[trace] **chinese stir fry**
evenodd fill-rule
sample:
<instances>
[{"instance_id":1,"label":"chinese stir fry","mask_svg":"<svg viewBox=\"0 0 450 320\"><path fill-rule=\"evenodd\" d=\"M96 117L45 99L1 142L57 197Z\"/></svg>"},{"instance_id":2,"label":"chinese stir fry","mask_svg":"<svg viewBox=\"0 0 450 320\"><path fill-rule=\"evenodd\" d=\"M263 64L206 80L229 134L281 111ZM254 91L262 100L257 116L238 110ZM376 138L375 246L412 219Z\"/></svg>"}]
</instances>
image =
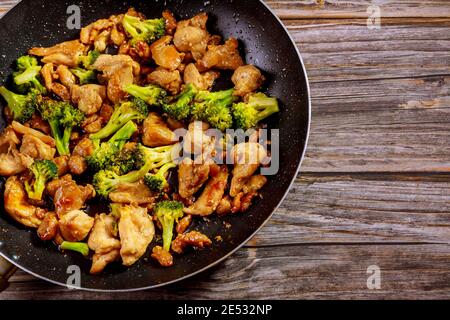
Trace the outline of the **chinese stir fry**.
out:
<instances>
[{"instance_id":1,"label":"chinese stir fry","mask_svg":"<svg viewBox=\"0 0 450 320\"><path fill-rule=\"evenodd\" d=\"M258 67L246 64L239 52L237 39L222 40L220 36L209 33L206 27L208 16L205 12L187 20L177 21L171 12L164 11L161 18L148 19L132 8L125 13L96 21L83 28L78 39L61 43L49 48L35 47L17 59L14 71L5 85L0 88L0 94L5 102L4 114L7 124L0 137L0 175L5 177L4 196L4 211L19 224L36 229L41 241L51 241L62 251L75 251L92 260L91 274L101 273L108 264L117 261L129 267L145 255L150 245L153 262L165 267L173 266L175 255L182 254L187 248L202 249L212 245L213 239L191 228L192 220L213 215L239 214L248 211L268 179L258 170L270 162L270 151L258 138L265 119L279 111L278 100L259 91L265 79ZM231 71L233 87L220 92L212 89L224 70ZM237 144L230 144L229 129L242 129L252 133L248 139ZM89 211L91 203L104 203L107 210L96 212ZM235 161L228 164L227 157ZM220 138L215 132L224 133Z\"/></svg>"}]
</instances>

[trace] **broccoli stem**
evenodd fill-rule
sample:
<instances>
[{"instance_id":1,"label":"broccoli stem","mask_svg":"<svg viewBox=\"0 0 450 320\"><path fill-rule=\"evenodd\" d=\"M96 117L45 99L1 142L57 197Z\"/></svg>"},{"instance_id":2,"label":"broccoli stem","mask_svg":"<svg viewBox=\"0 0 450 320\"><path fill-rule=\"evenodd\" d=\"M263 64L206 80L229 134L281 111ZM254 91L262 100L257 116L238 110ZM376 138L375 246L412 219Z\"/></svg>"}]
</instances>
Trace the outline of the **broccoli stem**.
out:
<instances>
[{"instance_id":1,"label":"broccoli stem","mask_svg":"<svg viewBox=\"0 0 450 320\"><path fill-rule=\"evenodd\" d=\"M129 121L111 137L108 143L114 144L117 146L118 150L121 150L125 144L127 140L129 140L137 130L137 127L135 123L131 121Z\"/></svg>"},{"instance_id":2,"label":"broccoli stem","mask_svg":"<svg viewBox=\"0 0 450 320\"><path fill-rule=\"evenodd\" d=\"M14 77L14 81L17 85L21 85L28 82L33 81L34 84L36 80L35 78L38 76L41 69L41 67L39 66L33 66L35 67L30 67L28 68L22 73Z\"/></svg>"},{"instance_id":3,"label":"broccoli stem","mask_svg":"<svg viewBox=\"0 0 450 320\"><path fill-rule=\"evenodd\" d=\"M78 242L73 242L63 241L61 245L60 244L60 249L64 250L68 250L78 252L82 254L84 256L88 256L89 252L89 248L87 244L86 243Z\"/></svg>"},{"instance_id":4,"label":"broccoli stem","mask_svg":"<svg viewBox=\"0 0 450 320\"><path fill-rule=\"evenodd\" d=\"M70 150L68 150L68 146L66 146L63 136L62 138L60 132L58 125L55 121L49 121L50 128L53 136L55 140L55 144L59 155L66 155L70 154ZM70 135L69 138L70 140Z\"/></svg>"},{"instance_id":5,"label":"broccoli stem","mask_svg":"<svg viewBox=\"0 0 450 320\"><path fill-rule=\"evenodd\" d=\"M163 249L168 252L170 251L170 248L173 236L173 231L175 220L172 218L170 218L165 217L161 220L163 220L162 224L163 228Z\"/></svg>"}]
</instances>

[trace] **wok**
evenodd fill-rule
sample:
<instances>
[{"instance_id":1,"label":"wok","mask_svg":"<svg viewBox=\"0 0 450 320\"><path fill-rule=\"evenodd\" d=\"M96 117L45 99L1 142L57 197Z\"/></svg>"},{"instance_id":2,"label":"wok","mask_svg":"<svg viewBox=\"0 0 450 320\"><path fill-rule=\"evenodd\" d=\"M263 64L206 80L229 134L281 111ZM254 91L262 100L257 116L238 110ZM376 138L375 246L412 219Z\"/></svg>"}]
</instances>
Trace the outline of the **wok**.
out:
<instances>
[{"instance_id":1,"label":"wok","mask_svg":"<svg viewBox=\"0 0 450 320\"><path fill-rule=\"evenodd\" d=\"M23 227L12 221L4 211L0 211L0 270L4 283L12 272L11 266L16 266L35 276L57 284L65 285L69 275L67 268L71 265L79 266L81 271L81 288L87 290L110 291L126 291L153 288L181 280L207 269L225 259L249 240L268 220L284 198L296 176L306 148L310 119L310 101L308 81L303 62L295 44L280 21L263 2L256 0L167 1L59 0L23 0L0 20L0 82L5 82L7 75L11 73L14 60L33 46L51 46L57 43L78 38L79 30L70 30L65 26L71 12L67 13L67 7L75 3L81 8L81 26L86 25L100 18L124 12L132 6L150 17L159 17L165 8L170 9L179 19L194 16L202 10L210 13L209 30L226 38L232 36L240 40L240 46L247 62L255 65L263 71L267 78L265 90L271 95L278 97L281 103L281 113L270 120L269 128L280 128L280 163L278 175L268 177L269 182L262 191L263 198L257 201L248 213L223 217L211 217L210 221L197 220L192 227L212 237L220 234L224 241L214 243L212 247L201 251L191 251L176 257L172 268L162 268L149 259L142 259L129 269L113 263L100 275L89 275L90 261L75 253L60 254L53 243L46 243L39 240L35 231ZM229 223L232 228L226 228L224 222ZM5 124L1 119L0 128L4 128ZM149 257L148 251L144 257Z\"/></svg>"}]
</instances>

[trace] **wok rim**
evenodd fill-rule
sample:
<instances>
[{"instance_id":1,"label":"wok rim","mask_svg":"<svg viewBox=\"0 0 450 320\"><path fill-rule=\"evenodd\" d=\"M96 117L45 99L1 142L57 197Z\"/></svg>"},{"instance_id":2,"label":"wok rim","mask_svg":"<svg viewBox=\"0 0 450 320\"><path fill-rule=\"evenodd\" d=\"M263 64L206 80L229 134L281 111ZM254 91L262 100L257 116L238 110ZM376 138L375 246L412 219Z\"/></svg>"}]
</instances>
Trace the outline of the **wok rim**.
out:
<instances>
[{"instance_id":1,"label":"wok rim","mask_svg":"<svg viewBox=\"0 0 450 320\"><path fill-rule=\"evenodd\" d=\"M91 292L114 293L119 293L134 292L160 288L161 287L168 286L185 280L200 274L226 260L249 242L269 221L288 195L298 175L306 153L310 137L311 119L312 114L311 109L311 93L309 80L303 58L297 45L296 44L294 39L283 22L276 14L273 9L268 6L263 0L258 0L272 15L282 27L284 31L288 36L291 42L294 47L301 65L306 84L306 92L308 107L308 119L307 123L306 134L303 151L298 163L296 170L286 191L281 199L267 218L250 236L225 255L212 263L200 269L176 279L158 284L136 288L126 289L100 289L80 287L74 287L41 275L24 267L0 251L0 256L18 268L37 278L56 285L77 290ZM4 15L8 14L15 6L19 5L23 1L20 1Z\"/></svg>"}]
</instances>

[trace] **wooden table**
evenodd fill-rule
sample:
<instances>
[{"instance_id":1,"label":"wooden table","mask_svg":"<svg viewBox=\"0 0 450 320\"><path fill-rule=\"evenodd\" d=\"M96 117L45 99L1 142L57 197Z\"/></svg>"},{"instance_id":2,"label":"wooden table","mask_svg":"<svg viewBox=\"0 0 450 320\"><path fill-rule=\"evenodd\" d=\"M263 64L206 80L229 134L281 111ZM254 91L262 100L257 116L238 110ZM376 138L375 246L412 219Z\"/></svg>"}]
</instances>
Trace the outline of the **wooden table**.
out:
<instances>
[{"instance_id":1,"label":"wooden table","mask_svg":"<svg viewBox=\"0 0 450 320\"><path fill-rule=\"evenodd\" d=\"M313 117L310 143L301 173L287 198L269 223L242 249L215 269L173 286L156 290L136 293L104 294L69 290L46 283L22 272L17 272L9 289L0 294L0 299L22 298L61 299L103 299L240 298L308 299L317 298L385 299L450 298L450 2L446 0L324 1L271 0L267 2L283 20L299 46L311 80ZM366 24L368 5L381 2L381 29L369 29ZM379 266L381 273L381 288L373 291L367 288L368 266ZM0 0L0 11L5 12L17 2Z\"/></svg>"}]
</instances>

